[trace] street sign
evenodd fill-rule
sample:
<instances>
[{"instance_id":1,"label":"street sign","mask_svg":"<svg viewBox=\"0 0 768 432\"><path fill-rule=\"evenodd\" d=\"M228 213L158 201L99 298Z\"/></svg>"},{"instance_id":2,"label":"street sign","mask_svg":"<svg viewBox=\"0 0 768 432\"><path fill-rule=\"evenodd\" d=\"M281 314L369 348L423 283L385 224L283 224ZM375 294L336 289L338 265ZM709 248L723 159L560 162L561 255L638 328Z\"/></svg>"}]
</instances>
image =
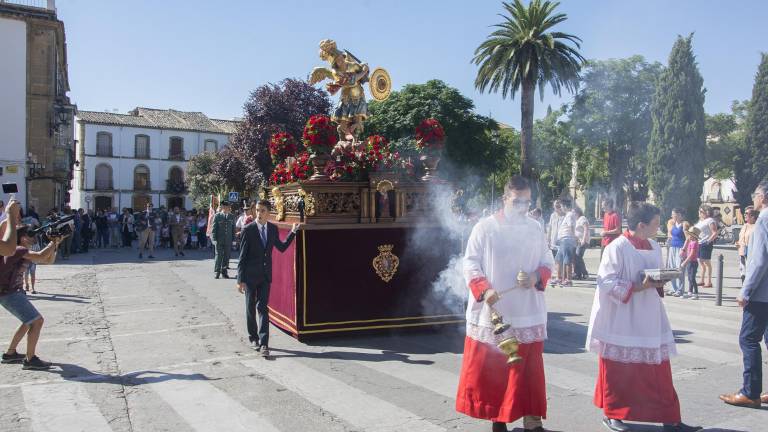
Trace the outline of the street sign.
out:
<instances>
[{"instance_id":1,"label":"street sign","mask_svg":"<svg viewBox=\"0 0 768 432\"><path fill-rule=\"evenodd\" d=\"M239 201L239 192L229 192L228 197L228 201L234 203Z\"/></svg>"}]
</instances>

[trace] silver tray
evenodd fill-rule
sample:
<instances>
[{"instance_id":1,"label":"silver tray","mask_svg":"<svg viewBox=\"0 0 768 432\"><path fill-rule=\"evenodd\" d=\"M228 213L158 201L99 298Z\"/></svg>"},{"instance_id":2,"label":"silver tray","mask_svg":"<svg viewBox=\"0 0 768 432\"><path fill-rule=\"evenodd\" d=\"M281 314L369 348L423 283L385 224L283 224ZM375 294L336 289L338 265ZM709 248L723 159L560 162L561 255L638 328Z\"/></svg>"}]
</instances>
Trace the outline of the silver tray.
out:
<instances>
[{"instance_id":1,"label":"silver tray","mask_svg":"<svg viewBox=\"0 0 768 432\"><path fill-rule=\"evenodd\" d=\"M642 272L643 273L643 277L647 276L651 279L657 281L662 281L667 282L676 279L680 278L682 276L682 272L677 269L647 269Z\"/></svg>"}]
</instances>

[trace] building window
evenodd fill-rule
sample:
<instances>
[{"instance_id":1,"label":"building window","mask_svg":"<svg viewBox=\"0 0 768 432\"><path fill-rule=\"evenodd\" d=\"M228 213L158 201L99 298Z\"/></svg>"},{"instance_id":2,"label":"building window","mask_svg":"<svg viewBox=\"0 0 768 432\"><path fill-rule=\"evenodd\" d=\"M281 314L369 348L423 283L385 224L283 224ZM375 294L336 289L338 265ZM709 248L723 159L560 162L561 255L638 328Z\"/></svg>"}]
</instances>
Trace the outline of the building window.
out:
<instances>
[{"instance_id":1,"label":"building window","mask_svg":"<svg viewBox=\"0 0 768 432\"><path fill-rule=\"evenodd\" d=\"M96 166L95 171L95 190L112 190L113 186L112 169L110 165L102 163Z\"/></svg>"},{"instance_id":2,"label":"building window","mask_svg":"<svg viewBox=\"0 0 768 432\"><path fill-rule=\"evenodd\" d=\"M171 137L170 140L169 150L169 154L168 159L173 160L184 160L184 155L183 138L177 137Z\"/></svg>"},{"instance_id":3,"label":"building window","mask_svg":"<svg viewBox=\"0 0 768 432\"><path fill-rule=\"evenodd\" d=\"M218 144L217 140L209 139L204 141L204 151L207 152L217 152L218 150Z\"/></svg>"},{"instance_id":4,"label":"building window","mask_svg":"<svg viewBox=\"0 0 768 432\"><path fill-rule=\"evenodd\" d=\"M135 135L135 158L144 159L150 159L150 145L149 136L145 135Z\"/></svg>"},{"instance_id":5,"label":"building window","mask_svg":"<svg viewBox=\"0 0 768 432\"><path fill-rule=\"evenodd\" d=\"M175 166L170 169L169 174L169 179L174 182L183 182L184 180L183 170L179 167Z\"/></svg>"},{"instance_id":6,"label":"building window","mask_svg":"<svg viewBox=\"0 0 768 432\"><path fill-rule=\"evenodd\" d=\"M113 156L112 143L112 134L107 132L97 132L97 143L96 156L102 156L111 157Z\"/></svg>"},{"instance_id":7,"label":"building window","mask_svg":"<svg viewBox=\"0 0 768 432\"><path fill-rule=\"evenodd\" d=\"M174 166L169 171L169 177L167 181L167 185L166 192L173 194L184 194L187 192L185 183L184 182L184 175L183 171L180 167Z\"/></svg>"},{"instance_id":8,"label":"building window","mask_svg":"<svg viewBox=\"0 0 768 432\"><path fill-rule=\"evenodd\" d=\"M151 189L150 180L150 173L149 168L144 165L138 165L134 170L134 190L147 190L147 191Z\"/></svg>"}]
</instances>

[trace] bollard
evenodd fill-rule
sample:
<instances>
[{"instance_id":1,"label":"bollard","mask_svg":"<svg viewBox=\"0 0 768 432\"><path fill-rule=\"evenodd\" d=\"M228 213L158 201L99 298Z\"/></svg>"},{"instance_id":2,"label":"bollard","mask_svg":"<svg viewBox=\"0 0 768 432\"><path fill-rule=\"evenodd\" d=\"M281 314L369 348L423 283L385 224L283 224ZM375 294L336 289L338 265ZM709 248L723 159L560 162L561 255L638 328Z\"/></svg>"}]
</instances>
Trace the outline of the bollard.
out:
<instances>
[{"instance_id":1,"label":"bollard","mask_svg":"<svg viewBox=\"0 0 768 432\"><path fill-rule=\"evenodd\" d=\"M719 254L718 259L718 273L716 287L716 306L722 306L722 299L723 277L724 259L723 254Z\"/></svg>"}]
</instances>

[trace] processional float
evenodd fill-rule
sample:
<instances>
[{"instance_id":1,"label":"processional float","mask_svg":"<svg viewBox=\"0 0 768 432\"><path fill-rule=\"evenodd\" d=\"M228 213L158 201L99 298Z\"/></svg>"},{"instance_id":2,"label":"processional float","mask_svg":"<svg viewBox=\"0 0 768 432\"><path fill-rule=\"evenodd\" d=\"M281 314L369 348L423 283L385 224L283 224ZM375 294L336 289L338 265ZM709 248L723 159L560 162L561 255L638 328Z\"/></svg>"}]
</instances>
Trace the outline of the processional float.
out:
<instances>
[{"instance_id":1,"label":"processional float","mask_svg":"<svg viewBox=\"0 0 768 432\"><path fill-rule=\"evenodd\" d=\"M284 238L293 222L304 223L287 252L273 254L273 275L269 305L270 321L299 340L320 336L372 330L414 328L464 323L464 314L450 309L432 289L433 283L452 257L462 252L461 240L450 236L436 218L437 206L447 186L436 174L445 135L438 120L424 119L414 133L423 169L396 153L384 137L375 135L361 140L368 111L364 88L366 83L373 98L379 102L389 97L392 85L389 74L380 67L370 73L368 65L348 51L338 49L334 40L322 40L320 44L320 56L329 66L314 68L308 82L314 84L327 80L326 89L333 95L339 94L339 99L330 116L314 116L308 121L301 138L308 152L295 154L295 139L286 133L273 135L269 148L275 165L270 188L262 192L262 197L271 200L273 216ZM448 192L449 199L461 197L460 192Z\"/></svg>"}]
</instances>

